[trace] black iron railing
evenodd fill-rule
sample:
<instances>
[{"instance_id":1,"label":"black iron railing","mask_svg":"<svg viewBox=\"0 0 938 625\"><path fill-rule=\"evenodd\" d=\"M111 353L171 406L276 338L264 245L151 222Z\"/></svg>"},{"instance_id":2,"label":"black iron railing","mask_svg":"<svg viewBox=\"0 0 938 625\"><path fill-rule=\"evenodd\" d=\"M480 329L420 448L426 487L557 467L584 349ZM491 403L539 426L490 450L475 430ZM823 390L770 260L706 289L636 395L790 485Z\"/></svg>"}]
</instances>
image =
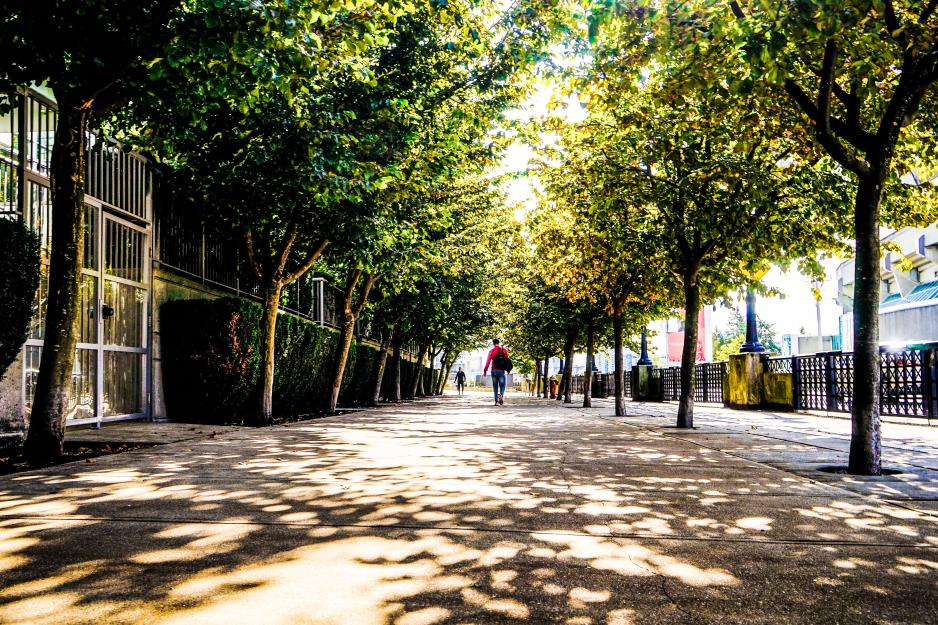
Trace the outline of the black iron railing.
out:
<instances>
[{"instance_id":1,"label":"black iron railing","mask_svg":"<svg viewBox=\"0 0 938 625\"><path fill-rule=\"evenodd\" d=\"M848 413L852 410L853 396L854 355L850 353L833 352L817 354L765 359L766 372L790 374L792 378L792 400L794 410L805 410ZM924 347L880 354L880 412L884 415L931 418L938 418L938 343ZM699 402L724 403L724 388L727 378L727 362L700 363L695 366L695 400ZM659 391L657 399L664 401L677 401L680 396L680 366L655 369L651 370L651 386ZM594 396L611 396L614 391L614 374L597 375ZM582 393L583 384L582 376L574 376L572 393ZM625 396L632 397L631 372L625 373Z\"/></svg>"},{"instance_id":2,"label":"black iron railing","mask_svg":"<svg viewBox=\"0 0 938 625\"><path fill-rule=\"evenodd\" d=\"M162 267L213 288L230 292L238 296L260 301L261 289L255 273L249 268L242 238L228 231L206 224L199 214L164 202L156 215L157 245L154 251L154 259ZM283 289L281 300L282 310L315 322L335 328L339 326L344 292L309 273Z\"/></svg>"},{"instance_id":3,"label":"black iron railing","mask_svg":"<svg viewBox=\"0 0 938 625\"><path fill-rule=\"evenodd\" d=\"M779 358L766 358L766 370L771 373L792 373L792 357L781 357Z\"/></svg>"},{"instance_id":4,"label":"black iron railing","mask_svg":"<svg viewBox=\"0 0 938 625\"><path fill-rule=\"evenodd\" d=\"M679 399L681 387L680 380L680 366L661 369L661 401L675 401Z\"/></svg>"},{"instance_id":5,"label":"black iron railing","mask_svg":"<svg viewBox=\"0 0 938 625\"><path fill-rule=\"evenodd\" d=\"M914 417L938 418L938 406L936 402L936 385L938 381L935 362L936 346L929 346L924 348L882 353L880 357L880 414ZM812 410L849 413L852 409L853 395L854 355L850 353L833 352L806 356L796 356L791 359L794 408L798 410Z\"/></svg>"},{"instance_id":6,"label":"black iron railing","mask_svg":"<svg viewBox=\"0 0 938 625\"><path fill-rule=\"evenodd\" d=\"M703 363L695 365L695 401L707 403L724 403L724 382L726 374L727 362L715 362L713 363Z\"/></svg>"}]
</instances>

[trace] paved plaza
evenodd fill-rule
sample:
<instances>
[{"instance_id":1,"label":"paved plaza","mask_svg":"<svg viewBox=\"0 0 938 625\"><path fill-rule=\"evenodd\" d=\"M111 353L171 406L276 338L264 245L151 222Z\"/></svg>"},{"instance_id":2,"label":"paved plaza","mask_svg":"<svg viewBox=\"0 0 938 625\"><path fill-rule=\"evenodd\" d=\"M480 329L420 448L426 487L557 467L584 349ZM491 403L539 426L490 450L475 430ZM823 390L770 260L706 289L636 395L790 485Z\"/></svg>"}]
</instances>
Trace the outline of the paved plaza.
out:
<instances>
[{"instance_id":1,"label":"paved plaza","mask_svg":"<svg viewBox=\"0 0 938 625\"><path fill-rule=\"evenodd\" d=\"M96 623L306 625L461 625L495 623L552 623L578 625L687 624L938 624L938 428L886 425L885 465L901 472L885 478L860 478L818 471L818 467L844 463L849 421L698 407L696 431L674 430L674 404L628 404L630 417L614 418L606 400L589 410L514 395L500 408L489 406L487 394L446 397L264 429L176 426L168 444L0 479L0 624L21 625ZM147 425L146 437L161 439L160 426Z\"/></svg>"}]
</instances>

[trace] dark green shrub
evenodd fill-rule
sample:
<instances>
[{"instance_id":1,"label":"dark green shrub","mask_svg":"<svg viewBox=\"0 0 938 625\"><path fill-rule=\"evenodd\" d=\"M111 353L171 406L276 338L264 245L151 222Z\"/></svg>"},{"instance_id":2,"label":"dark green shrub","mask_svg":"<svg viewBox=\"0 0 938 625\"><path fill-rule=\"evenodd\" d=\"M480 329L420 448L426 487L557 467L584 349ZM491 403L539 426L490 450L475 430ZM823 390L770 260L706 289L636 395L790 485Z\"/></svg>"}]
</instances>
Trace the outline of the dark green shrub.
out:
<instances>
[{"instance_id":1,"label":"dark green shrub","mask_svg":"<svg viewBox=\"0 0 938 625\"><path fill-rule=\"evenodd\" d=\"M0 376L16 358L28 334L30 321L33 315L34 297L39 281L39 267L40 261L38 237L20 219L0 218L0 291Z\"/></svg>"},{"instance_id":2,"label":"dark green shrub","mask_svg":"<svg viewBox=\"0 0 938 625\"><path fill-rule=\"evenodd\" d=\"M290 416L316 412L322 409L331 386L335 351L339 338L336 332L290 315L281 315L278 319L275 347L275 371L273 395L275 416Z\"/></svg>"},{"instance_id":3,"label":"dark green shrub","mask_svg":"<svg viewBox=\"0 0 938 625\"><path fill-rule=\"evenodd\" d=\"M212 423L238 423L245 417L249 402L255 396L259 369L259 340L260 306L233 297L215 300L184 300L167 302L161 307L160 332L164 396L168 415L173 419Z\"/></svg>"},{"instance_id":4,"label":"dark green shrub","mask_svg":"<svg viewBox=\"0 0 938 625\"><path fill-rule=\"evenodd\" d=\"M378 352L373 346L362 343L353 343L349 356L350 363L354 361L354 365L347 367L343 382L343 386L340 396L340 406L359 406L368 404L374 391L374 378L377 366Z\"/></svg>"},{"instance_id":5,"label":"dark green shrub","mask_svg":"<svg viewBox=\"0 0 938 625\"><path fill-rule=\"evenodd\" d=\"M260 367L259 350L261 309L258 304L234 298L223 298L215 300L189 300L168 302L161 307L161 342L164 389L168 416L173 419L217 423L240 423L253 412ZM281 315L277 322L275 375L273 394L274 415L279 418L322 412L332 387L335 358L339 335L335 331L290 315ZM340 406L364 405L371 393L378 352L370 345L353 343L347 363L340 395Z\"/></svg>"}]
</instances>

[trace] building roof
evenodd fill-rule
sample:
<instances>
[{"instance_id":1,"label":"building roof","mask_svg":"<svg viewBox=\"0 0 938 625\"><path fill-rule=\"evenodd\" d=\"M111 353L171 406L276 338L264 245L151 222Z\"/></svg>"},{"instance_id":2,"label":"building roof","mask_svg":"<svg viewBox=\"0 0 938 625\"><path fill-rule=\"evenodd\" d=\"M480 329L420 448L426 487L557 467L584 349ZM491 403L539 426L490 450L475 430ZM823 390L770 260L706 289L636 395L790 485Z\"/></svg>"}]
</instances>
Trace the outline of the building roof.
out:
<instances>
[{"instance_id":1,"label":"building roof","mask_svg":"<svg viewBox=\"0 0 938 625\"><path fill-rule=\"evenodd\" d=\"M887 297L881 301L881 307L884 307L897 304L902 299L901 294L897 293L888 294Z\"/></svg>"},{"instance_id":2,"label":"building roof","mask_svg":"<svg viewBox=\"0 0 938 625\"><path fill-rule=\"evenodd\" d=\"M938 300L938 280L919 284L904 298L898 293L894 293L889 295L881 301L881 307L886 308L910 303L921 302L932 300Z\"/></svg>"}]
</instances>

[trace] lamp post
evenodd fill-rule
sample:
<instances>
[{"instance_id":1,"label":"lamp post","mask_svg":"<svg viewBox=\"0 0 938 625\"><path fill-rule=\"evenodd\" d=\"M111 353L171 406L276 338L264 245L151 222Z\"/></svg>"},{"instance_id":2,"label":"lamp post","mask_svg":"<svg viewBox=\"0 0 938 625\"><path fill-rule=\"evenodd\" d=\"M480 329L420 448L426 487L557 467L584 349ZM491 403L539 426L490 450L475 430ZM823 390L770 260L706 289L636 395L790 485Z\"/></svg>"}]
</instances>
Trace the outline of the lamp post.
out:
<instances>
[{"instance_id":1,"label":"lamp post","mask_svg":"<svg viewBox=\"0 0 938 625\"><path fill-rule=\"evenodd\" d=\"M637 361L637 365L644 366L650 366L653 364L649 356L647 346L647 326L643 325L641 333L641 352L639 360Z\"/></svg>"},{"instance_id":2,"label":"lamp post","mask_svg":"<svg viewBox=\"0 0 938 625\"><path fill-rule=\"evenodd\" d=\"M765 351L764 347L759 341L757 329L756 300L756 295L751 285L747 287L746 304L747 304L746 321L746 340L742 345L740 349L740 353L761 353Z\"/></svg>"}]
</instances>

